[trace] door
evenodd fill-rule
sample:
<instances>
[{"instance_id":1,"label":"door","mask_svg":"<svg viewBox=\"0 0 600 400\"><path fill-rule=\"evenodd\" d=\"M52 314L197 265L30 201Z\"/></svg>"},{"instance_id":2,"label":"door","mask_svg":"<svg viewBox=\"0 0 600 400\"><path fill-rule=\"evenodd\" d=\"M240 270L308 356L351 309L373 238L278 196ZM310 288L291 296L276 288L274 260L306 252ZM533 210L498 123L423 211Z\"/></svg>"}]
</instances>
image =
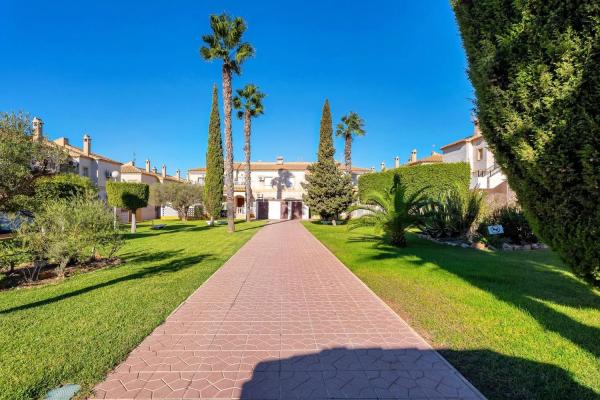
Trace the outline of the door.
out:
<instances>
[{"instance_id":1,"label":"door","mask_svg":"<svg viewBox=\"0 0 600 400\"><path fill-rule=\"evenodd\" d=\"M272 220L276 220L280 219L281 215L281 201L277 200L269 200L268 203L268 219Z\"/></svg>"},{"instance_id":2,"label":"door","mask_svg":"<svg viewBox=\"0 0 600 400\"><path fill-rule=\"evenodd\" d=\"M257 208L257 219L267 219L268 215L269 205L267 201L259 200L256 202Z\"/></svg>"},{"instance_id":3,"label":"door","mask_svg":"<svg viewBox=\"0 0 600 400\"><path fill-rule=\"evenodd\" d=\"M282 201L281 204L280 219L284 219L282 220L288 219L288 203L284 201Z\"/></svg>"},{"instance_id":4,"label":"door","mask_svg":"<svg viewBox=\"0 0 600 400\"><path fill-rule=\"evenodd\" d=\"M292 219L302 219L302 202L300 201L293 201L292 204Z\"/></svg>"}]
</instances>

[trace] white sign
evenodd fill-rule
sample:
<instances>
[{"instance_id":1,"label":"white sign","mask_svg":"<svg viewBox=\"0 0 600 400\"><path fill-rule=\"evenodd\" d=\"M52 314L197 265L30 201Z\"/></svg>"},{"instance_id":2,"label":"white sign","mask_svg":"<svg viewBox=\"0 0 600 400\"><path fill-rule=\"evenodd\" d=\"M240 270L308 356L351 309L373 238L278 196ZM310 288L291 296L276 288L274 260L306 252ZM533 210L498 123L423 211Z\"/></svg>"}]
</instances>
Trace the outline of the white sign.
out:
<instances>
[{"instance_id":1,"label":"white sign","mask_svg":"<svg viewBox=\"0 0 600 400\"><path fill-rule=\"evenodd\" d=\"M491 235L495 235L502 234L504 233L503 226L501 225L491 225L489 226L488 227L488 233Z\"/></svg>"}]
</instances>

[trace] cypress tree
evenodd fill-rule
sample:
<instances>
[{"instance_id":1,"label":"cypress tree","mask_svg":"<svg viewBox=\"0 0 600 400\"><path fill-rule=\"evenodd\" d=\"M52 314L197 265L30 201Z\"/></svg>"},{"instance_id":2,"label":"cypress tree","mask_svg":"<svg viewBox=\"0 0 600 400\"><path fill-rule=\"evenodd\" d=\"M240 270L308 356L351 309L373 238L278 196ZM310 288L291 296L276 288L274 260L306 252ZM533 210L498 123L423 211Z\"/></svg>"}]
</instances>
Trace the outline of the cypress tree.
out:
<instances>
[{"instance_id":1,"label":"cypress tree","mask_svg":"<svg viewBox=\"0 0 600 400\"><path fill-rule=\"evenodd\" d=\"M600 3L596 0L566 1L514 1L494 0L480 1L452 0L469 63L469 75L477 96L476 110L484 136L515 192L536 235L558 252L577 274L600 286L600 131Z\"/></svg>"},{"instance_id":2,"label":"cypress tree","mask_svg":"<svg viewBox=\"0 0 600 400\"><path fill-rule=\"evenodd\" d=\"M306 191L304 198L305 203L324 220L333 220L334 224L339 215L347 210L353 200L353 191L351 177L340 169L334 159L335 150L333 146L333 128L329 104L326 99L323 109L320 130L320 138L318 152L318 161L309 166L306 181L303 185Z\"/></svg>"},{"instance_id":3,"label":"cypress tree","mask_svg":"<svg viewBox=\"0 0 600 400\"><path fill-rule=\"evenodd\" d=\"M223 199L224 173L224 165L223 152L218 104L218 97L216 84L213 88L211 111L209 123L208 142L208 146L206 154L206 169L204 193L204 205L206 212L210 217L211 224L213 224L215 218L219 218L222 207Z\"/></svg>"}]
</instances>

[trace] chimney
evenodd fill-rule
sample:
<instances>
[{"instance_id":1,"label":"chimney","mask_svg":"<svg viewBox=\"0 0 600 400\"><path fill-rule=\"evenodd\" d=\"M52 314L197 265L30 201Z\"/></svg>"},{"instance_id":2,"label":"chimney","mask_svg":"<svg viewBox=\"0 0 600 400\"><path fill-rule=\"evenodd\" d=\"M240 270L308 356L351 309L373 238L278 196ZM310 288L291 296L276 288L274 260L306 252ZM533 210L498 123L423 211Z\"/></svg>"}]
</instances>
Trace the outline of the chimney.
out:
<instances>
[{"instance_id":1,"label":"chimney","mask_svg":"<svg viewBox=\"0 0 600 400\"><path fill-rule=\"evenodd\" d=\"M410 160L410 162L416 162L417 160L417 150L415 149L413 149L411 153Z\"/></svg>"},{"instance_id":2,"label":"chimney","mask_svg":"<svg viewBox=\"0 0 600 400\"><path fill-rule=\"evenodd\" d=\"M473 120L474 126L473 137L476 137L481 136L480 126L478 118L474 117Z\"/></svg>"},{"instance_id":3,"label":"chimney","mask_svg":"<svg viewBox=\"0 0 600 400\"><path fill-rule=\"evenodd\" d=\"M32 121L33 134L32 138L36 141L40 141L43 137L43 121L37 117L34 117Z\"/></svg>"},{"instance_id":4,"label":"chimney","mask_svg":"<svg viewBox=\"0 0 600 400\"><path fill-rule=\"evenodd\" d=\"M153 166L152 171L155 175L156 174L158 173L157 169L158 168L154 167Z\"/></svg>"},{"instance_id":5,"label":"chimney","mask_svg":"<svg viewBox=\"0 0 600 400\"><path fill-rule=\"evenodd\" d=\"M400 158L401 157L397 156L395 158L395 168L399 168L400 166Z\"/></svg>"},{"instance_id":6,"label":"chimney","mask_svg":"<svg viewBox=\"0 0 600 400\"><path fill-rule=\"evenodd\" d=\"M145 169L147 173L150 173L151 170L150 165L150 160L148 159L146 159L145 164Z\"/></svg>"},{"instance_id":7,"label":"chimney","mask_svg":"<svg viewBox=\"0 0 600 400\"><path fill-rule=\"evenodd\" d=\"M64 137L62 137L55 140L54 141L54 142L63 147L70 144L68 138Z\"/></svg>"},{"instance_id":8,"label":"chimney","mask_svg":"<svg viewBox=\"0 0 600 400\"><path fill-rule=\"evenodd\" d=\"M371 168L371 172L375 172L375 168L373 165Z\"/></svg>"},{"instance_id":9,"label":"chimney","mask_svg":"<svg viewBox=\"0 0 600 400\"><path fill-rule=\"evenodd\" d=\"M381 171L385 171L385 163L383 160L380 165L380 167Z\"/></svg>"},{"instance_id":10,"label":"chimney","mask_svg":"<svg viewBox=\"0 0 600 400\"><path fill-rule=\"evenodd\" d=\"M180 173L180 169L177 169L176 172L176 177L179 181L181 178Z\"/></svg>"},{"instance_id":11,"label":"chimney","mask_svg":"<svg viewBox=\"0 0 600 400\"><path fill-rule=\"evenodd\" d=\"M284 161L284 160L283 156L278 156L276 160L276 163L279 165L283 165Z\"/></svg>"},{"instance_id":12,"label":"chimney","mask_svg":"<svg viewBox=\"0 0 600 400\"><path fill-rule=\"evenodd\" d=\"M83 152L84 154L89 156L91 152L91 138L88 134L84 134L83 139Z\"/></svg>"},{"instance_id":13,"label":"chimney","mask_svg":"<svg viewBox=\"0 0 600 400\"><path fill-rule=\"evenodd\" d=\"M162 166L162 176L163 178L167 176L166 167L166 166L164 163Z\"/></svg>"}]
</instances>

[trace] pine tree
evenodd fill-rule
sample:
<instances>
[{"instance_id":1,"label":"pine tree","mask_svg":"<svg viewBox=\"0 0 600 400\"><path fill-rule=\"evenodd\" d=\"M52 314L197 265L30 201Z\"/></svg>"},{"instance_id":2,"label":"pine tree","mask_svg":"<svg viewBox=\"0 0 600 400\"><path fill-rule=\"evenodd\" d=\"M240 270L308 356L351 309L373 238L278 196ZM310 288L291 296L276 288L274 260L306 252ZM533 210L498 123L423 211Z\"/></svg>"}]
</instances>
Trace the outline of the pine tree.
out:
<instances>
[{"instance_id":1,"label":"pine tree","mask_svg":"<svg viewBox=\"0 0 600 400\"><path fill-rule=\"evenodd\" d=\"M204 193L204 205L206 212L210 217L211 224L213 224L215 218L219 218L222 207L223 199L224 175L224 165L222 141L221 137L220 118L218 106L218 97L216 84L213 88L211 112L209 121L208 144L206 155L206 169Z\"/></svg>"},{"instance_id":2,"label":"pine tree","mask_svg":"<svg viewBox=\"0 0 600 400\"><path fill-rule=\"evenodd\" d=\"M333 129L330 108L327 99L323 108L320 131L320 137L318 153L318 161L308 167L308 172L304 186L306 193L304 196L305 203L324 220L332 220L334 224L336 219L342 213L346 211L353 201L353 191L351 177L343 172L338 166L334 159L335 150L333 146Z\"/></svg>"}]
</instances>

